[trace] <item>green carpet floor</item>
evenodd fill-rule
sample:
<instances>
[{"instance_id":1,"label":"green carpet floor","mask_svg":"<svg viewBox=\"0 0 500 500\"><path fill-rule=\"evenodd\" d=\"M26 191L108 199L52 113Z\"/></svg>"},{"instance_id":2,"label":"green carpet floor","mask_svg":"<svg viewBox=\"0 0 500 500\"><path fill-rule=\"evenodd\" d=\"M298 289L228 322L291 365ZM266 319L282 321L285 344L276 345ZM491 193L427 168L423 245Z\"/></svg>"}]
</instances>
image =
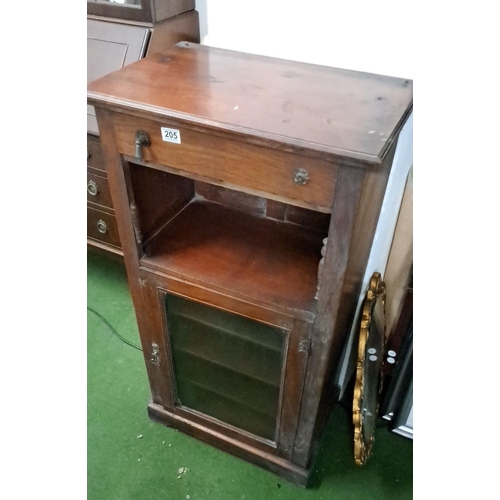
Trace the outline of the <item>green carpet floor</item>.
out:
<instances>
[{"instance_id":1,"label":"green carpet floor","mask_svg":"<svg viewBox=\"0 0 500 500\"><path fill-rule=\"evenodd\" d=\"M119 339L99 317L88 310L88 382L87 467L89 500L149 500L164 499L179 500L220 499L270 500L274 499L397 500L411 499L413 486L413 442L388 431L383 422L377 429L373 455L364 467L354 465L351 421L347 406L337 405L328 422L314 469L315 473L312 486L308 489L297 487L262 469L175 430L154 422L147 417L146 406L150 397L142 353ZM88 306L98 312L129 342L140 346L134 314L123 265L119 262L89 251L88 256ZM184 466L188 470L179 473Z\"/></svg>"}]
</instances>

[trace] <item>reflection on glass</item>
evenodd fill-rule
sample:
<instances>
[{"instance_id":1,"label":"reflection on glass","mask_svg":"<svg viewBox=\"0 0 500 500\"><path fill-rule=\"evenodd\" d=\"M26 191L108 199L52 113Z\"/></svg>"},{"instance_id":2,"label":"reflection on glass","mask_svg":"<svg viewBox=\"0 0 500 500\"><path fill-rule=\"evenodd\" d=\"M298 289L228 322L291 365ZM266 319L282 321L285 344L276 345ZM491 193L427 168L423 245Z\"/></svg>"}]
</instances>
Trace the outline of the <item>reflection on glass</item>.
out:
<instances>
[{"instance_id":1,"label":"reflection on glass","mask_svg":"<svg viewBox=\"0 0 500 500\"><path fill-rule=\"evenodd\" d=\"M172 295L166 294L166 307L176 382L178 403L242 429L270 440L274 440L278 412L286 333L282 330L224 311Z\"/></svg>"},{"instance_id":2,"label":"reflection on glass","mask_svg":"<svg viewBox=\"0 0 500 500\"><path fill-rule=\"evenodd\" d=\"M124 5L125 6L136 7L140 7L141 3L141 0L87 0L87 2L94 3L103 3L108 4L108 3Z\"/></svg>"}]
</instances>

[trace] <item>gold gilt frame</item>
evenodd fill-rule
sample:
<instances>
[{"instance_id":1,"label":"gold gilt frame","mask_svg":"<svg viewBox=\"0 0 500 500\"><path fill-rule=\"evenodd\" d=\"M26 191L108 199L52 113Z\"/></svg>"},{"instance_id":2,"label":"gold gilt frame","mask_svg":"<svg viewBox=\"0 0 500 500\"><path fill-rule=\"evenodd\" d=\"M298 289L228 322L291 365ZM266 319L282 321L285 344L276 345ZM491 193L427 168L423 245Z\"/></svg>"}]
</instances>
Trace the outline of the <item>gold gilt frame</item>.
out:
<instances>
[{"instance_id":1,"label":"gold gilt frame","mask_svg":"<svg viewBox=\"0 0 500 500\"><path fill-rule=\"evenodd\" d=\"M370 280L369 288L366 295L363 307L361 320L356 369L356 376L353 399L354 446L354 457L357 465L363 465L371 453L374 438L373 433L367 441L363 435L363 417L362 413L365 383L365 375L364 370L367 344L372 324L372 320L373 312L377 299L381 298L385 307L385 285L381 278L380 273L374 272ZM385 326L383 334L385 343ZM380 382L379 393L381 388Z\"/></svg>"}]
</instances>

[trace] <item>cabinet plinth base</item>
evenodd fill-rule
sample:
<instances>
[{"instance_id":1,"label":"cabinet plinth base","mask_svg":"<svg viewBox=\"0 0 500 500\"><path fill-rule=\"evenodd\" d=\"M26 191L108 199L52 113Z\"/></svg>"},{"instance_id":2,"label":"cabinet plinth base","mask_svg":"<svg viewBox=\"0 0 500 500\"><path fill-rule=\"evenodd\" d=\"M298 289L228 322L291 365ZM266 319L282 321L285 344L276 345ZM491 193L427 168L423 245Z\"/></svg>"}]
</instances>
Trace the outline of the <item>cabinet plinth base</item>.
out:
<instances>
[{"instance_id":1,"label":"cabinet plinth base","mask_svg":"<svg viewBox=\"0 0 500 500\"><path fill-rule=\"evenodd\" d=\"M304 487L308 485L310 474L310 470L300 467L285 459L275 456L226 436L207 427L193 422L172 413L166 410L160 405L150 402L147 407L149 416L152 419L167 426L173 427L185 433L195 437L212 445L272 472L295 484Z\"/></svg>"}]
</instances>

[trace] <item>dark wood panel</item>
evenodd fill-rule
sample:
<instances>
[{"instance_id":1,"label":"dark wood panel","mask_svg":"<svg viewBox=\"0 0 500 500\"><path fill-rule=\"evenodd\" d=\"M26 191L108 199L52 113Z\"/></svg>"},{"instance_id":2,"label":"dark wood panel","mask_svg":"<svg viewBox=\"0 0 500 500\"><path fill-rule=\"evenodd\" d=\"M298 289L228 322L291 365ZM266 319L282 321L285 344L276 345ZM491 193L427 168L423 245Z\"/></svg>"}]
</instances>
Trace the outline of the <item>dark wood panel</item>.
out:
<instances>
[{"instance_id":1,"label":"dark wood panel","mask_svg":"<svg viewBox=\"0 0 500 500\"><path fill-rule=\"evenodd\" d=\"M300 225L327 235L331 215L303 208L252 195L206 183L195 181L195 189L197 197L204 199L243 211L259 217L266 217L268 218Z\"/></svg>"},{"instance_id":2,"label":"dark wood panel","mask_svg":"<svg viewBox=\"0 0 500 500\"><path fill-rule=\"evenodd\" d=\"M272 219L284 221L303 226L327 234L329 226L330 216L331 215L308 209L274 201L275 200L267 200L266 216Z\"/></svg>"},{"instance_id":3,"label":"dark wood panel","mask_svg":"<svg viewBox=\"0 0 500 500\"><path fill-rule=\"evenodd\" d=\"M280 423L280 433L278 454L281 456L291 460L293 456L293 449L297 433L303 390L311 337L312 324L303 322L299 320L295 320L289 342L287 352L286 370L284 381L284 387L285 395L282 402L282 417Z\"/></svg>"},{"instance_id":4,"label":"dark wood panel","mask_svg":"<svg viewBox=\"0 0 500 500\"><path fill-rule=\"evenodd\" d=\"M260 301L249 298L237 293L228 294L228 291L215 286L206 287L196 283L190 277L190 283L184 279L167 275L157 270L140 267L141 275L146 282L154 282L157 287L187 298L225 310L234 312L244 317L263 322L287 330L292 330L296 317L311 324L315 316L311 312L301 315L298 311L272 304L264 304Z\"/></svg>"},{"instance_id":5,"label":"dark wood panel","mask_svg":"<svg viewBox=\"0 0 500 500\"><path fill-rule=\"evenodd\" d=\"M139 228L142 234L142 242L146 241L158 230L181 210L194 196L194 185L192 180L157 170L147 168L134 164L129 164L129 169L131 188L130 198L136 203Z\"/></svg>"},{"instance_id":6,"label":"dark wood panel","mask_svg":"<svg viewBox=\"0 0 500 500\"><path fill-rule=\"evenodd\" d=\"M326 235L328 231L330 219L330 215L323 213L298 207L291 205L286 205L285 221L303 226L320 232Z\"/></svg>"},{"instance_id":7,"label":"dark wood panel","mask_svg":"<svg viewBox=\"0 0 500 500\"><path fill-rule=\"evenodd\" d=\"M287 205L284 203L273 200L267 200L266 209L266 216L269 218L278 220L283 221L285 220L285 216Z\"/></svg>"},{"instance_id":8,"label":"dark wood panel","mask_svg":"<svg viewBox=\"0 0 500 500\"><path fill-rule=\"evenodd\" d=\"M299 153L301 148L373 162L379 164L412 108L412 81L403 79L246 54L189 43L181 43L176 46L109 75L89 85L89 96L92 103L104 102L108 106L113 103L104 96L114 96L113 102L125 109L149 112L150 115L168 116L230 133L254 137L261 145L269 145L269 141L279 141L279 145Z\"/></svg>"},{"instance_id":9,"label":"dark wood panel","mask_svg":"<svg viewBox=\"0 0 500 500\"><path fill-rule=\"evenodd\" d=\"M266 215L266 201L264 198L251 195L230 189L222 188L222 187L198 181L195 181L196 196L203 199L220 204L262 217Z\"/></svg>"}]
</instances>

